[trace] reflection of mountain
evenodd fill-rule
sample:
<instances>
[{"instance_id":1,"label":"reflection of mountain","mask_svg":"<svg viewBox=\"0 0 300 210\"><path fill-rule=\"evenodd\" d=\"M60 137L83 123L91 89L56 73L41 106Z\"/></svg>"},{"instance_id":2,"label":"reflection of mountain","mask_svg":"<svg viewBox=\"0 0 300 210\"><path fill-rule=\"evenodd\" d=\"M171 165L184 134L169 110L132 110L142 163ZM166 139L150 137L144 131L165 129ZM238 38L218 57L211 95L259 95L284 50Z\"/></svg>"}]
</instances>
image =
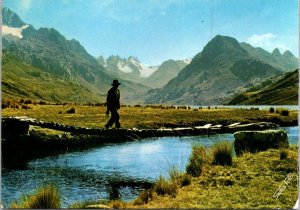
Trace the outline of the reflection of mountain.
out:
<instances>
[{"instance_id":1,"label":"reflection of mountain","mask_svg":"<svg viewBox=\"0 0 300 210\"><path fill-rule=\"evenodd\" d=\"M35 99L54 101L62 101L95 102L103 101L113 79L106 71L104 67L98 63L96 59L86 52L83 46L76 40L68 40L54 29L45 28L35 29L31 26L27 26L17 15L7 8L2 8L3 26L2 28L4 36L2 37L3 49L6 63L3 67L3 75L2 79L4 88L4 96L11 97L31 97ZM149 89L145 86L131 82L122 82L123 99L131 101L137 99L142 101L139 96L144 94ZM123 77L118 80L123 80Z\"/></svg>"},{"instance_id":2,"label":"reflection of mountain","mask_svg":"<svg viewBox=\"0 0 300 210\"><path fill-rule=\"evenodd\" d=\"M276 76L268 79L262 82L243 93L239 94L235 97L228 103L231 105L241 104L262 105L297 105L298 103L299 76L299 71L295 69L295 71Z\"/></svg>"},{"instance_id":3,"label":"reflection of mountain","mask_svg":"<svg viewBox=\"0 0 300 210\"><path fill-rule=\"evenodd\" d=\"M297 63L291 62L296 59L290 52L284 53L284 56L278 55L275 56L259 48L254 48L247 44L240 44L234 38L218 35L211 40L204 48L202 52L196 55L192 60L190 64L186 66L183 70L179 72L178 76L171 80L167 85L162 88L149 91L146 99L146 103L190 104L221 104L226 102L230 96L238 92L246 90L249 87L271 76L278 75L288 66L290 68L297 68ZM282 63L283 57L287 57L288 54L289 59ZM272 65L274 60L276 65Z\"/></svg>"}]
</instances>

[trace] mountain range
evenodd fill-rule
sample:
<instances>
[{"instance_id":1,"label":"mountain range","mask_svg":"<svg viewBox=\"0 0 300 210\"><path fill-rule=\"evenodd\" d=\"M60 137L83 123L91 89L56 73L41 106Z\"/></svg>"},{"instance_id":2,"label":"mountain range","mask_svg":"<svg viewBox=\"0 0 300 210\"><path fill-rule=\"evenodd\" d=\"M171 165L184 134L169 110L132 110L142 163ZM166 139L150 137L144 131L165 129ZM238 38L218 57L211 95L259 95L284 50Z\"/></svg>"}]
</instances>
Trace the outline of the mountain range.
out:
<instances>
[{"instance_id":1,"label":"mountain range","mask_svg":"<svg viewBox=\"0 0 300 210\"><path fill-rule=\"evenodd\" d=\"M160 88L167 84L167 82L176 77L180 70L182 70L185 66L189 64L190 61L188 59L184 60L174 60L170 59L164 62L158 66L152 66L148 67L141 63L136 57L130 56L128 59L122 58L119 56L111 56L106 59L102 56L99 56L97 59L100 65L104 66L108 74L113 77L118 78L122 78L126 80L138 83L143 84L151 88Z\"/></svg>"},{"instance_id":2,"label":"mountain range","mask_svg":"<svg viewBox=\"0 0 300 210\"><path fill-rule=\"evenodd\" d=\"M298 59L287 50L282 56L276 49L273 53L269 53L261 48L255 48L248 44L244 43L240 43L232 37L217 35L204 47L202 52L198 53L192 60L191 63L181 70L177 77L168 82L163 88L159 89L150 90L144 103L156 104L154 103L171 104L211 105L214 104L225 104L236 94L245 91L249 88L269 77L277 75L291 70L295 70L298 66Z\"/></svg>"},{"instance_id":3,"label":"mountain range","mask_svg":"<svg viewBox=\"0 0 300 210\"><path fill-rule=\"evenodd\" d=\"M73 39L68 40L56 30L52 28L43 28L35 29L32 25L24 23L19 16L7 8L2 8L2 15L2 44L3 48L2 57L2 93L4 97L28 98L56 102L104 102L108 90L113 79L118 79L123 84L120 86L122 102L128 104L144 103L151 104L189 104L198 105L227 103L234 97L270 77L294 70L298 67L298 60L291 52L287 51L282 54L276 48L271 54L261 48L256 48L246 43L239 43L235 38L217 35L191 60L167 60L158 66L148 67L143 64L136 58L132 56L126 59L118 56L111 56L106 59L101 56L97 58L91 56L79 42Z\"/></svg>"},{"instance_id":4,"label":"mountain range","mask_svg":"<svg viewBox=\"0 0 300 210\"><path fill-rule=\"evenodd\" d=\"M13 12L6 8L2 8L3 24L3 32L4 36L2 38L3 56L6 60L3 64L3 75L2 79L3 95L7 97L26 97L31 96L35 99L51 101L55 102L60 101L85 102L104 102L106 97L106 93L111 86L111 81L116 78L110 76L107 72L104 66L100 65L96 58L90 55L80 43L74 39L68 40L56 30L52 28L41 28L37 30L32 26L25 23ZM122 84L120 88L123 93L121 100L137 102L143 102L139 95L144 95L150 88L144 85L128 81L124 82L123 78L119 78ZM49 88L54 86L59 83L60 91L57 87L54 92ZM17 76L22 74L23 77ZM35 72L33 77L32 72Z\"/></svg>"}]
</instances>

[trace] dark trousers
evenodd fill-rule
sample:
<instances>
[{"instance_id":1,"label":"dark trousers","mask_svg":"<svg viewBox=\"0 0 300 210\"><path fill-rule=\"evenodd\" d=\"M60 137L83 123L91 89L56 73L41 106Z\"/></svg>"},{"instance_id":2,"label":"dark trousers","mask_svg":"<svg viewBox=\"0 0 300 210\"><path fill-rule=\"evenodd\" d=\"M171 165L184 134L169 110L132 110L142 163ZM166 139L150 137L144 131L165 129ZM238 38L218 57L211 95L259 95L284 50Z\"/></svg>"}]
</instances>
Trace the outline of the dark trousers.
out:
<instances>
[{"instance_id":1,"label":"dark trousers","mask_svg":"<svg viewBox=\"0 0 300 210\"><path fill-rule=\"evenodd\" d=\"M120 128L120 123L119 121L120 117L117 109L111 109L109 110L111 113L111 117L108 122L107 121L106 127L111 127L115 122L115 127L118 128Z\"/></svg>"}]
</instances>

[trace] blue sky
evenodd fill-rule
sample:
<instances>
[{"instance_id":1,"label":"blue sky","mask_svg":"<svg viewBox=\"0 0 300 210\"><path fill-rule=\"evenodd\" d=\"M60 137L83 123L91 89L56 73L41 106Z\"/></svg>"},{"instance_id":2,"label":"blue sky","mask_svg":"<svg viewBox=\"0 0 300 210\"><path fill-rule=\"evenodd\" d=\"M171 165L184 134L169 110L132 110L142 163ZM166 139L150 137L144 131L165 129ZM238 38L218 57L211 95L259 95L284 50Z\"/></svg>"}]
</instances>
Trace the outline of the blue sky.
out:
<instances>
[{"instance_id":1,"label":"blue sky","mask_svg":"<svg viewBox=\"0 0 300 210\"><path fill-rule=\"evenodd\" d=\"M54 27L68 39L76 38L86 49L89 53L96 57L101 55L105 57L112 55L119 55L123 57L134 56L147 65L157 65L168 59L180 59L191 58L201 51L208 41L217 34L235 37L240 42L247 42L255 46L271 51L277 46L282 53L288 49L298 57L298 0L293 0L3 0L2 6L12 9L27 23L32 24L35 28L44 27Z\"/></svg>"}]
</instances>

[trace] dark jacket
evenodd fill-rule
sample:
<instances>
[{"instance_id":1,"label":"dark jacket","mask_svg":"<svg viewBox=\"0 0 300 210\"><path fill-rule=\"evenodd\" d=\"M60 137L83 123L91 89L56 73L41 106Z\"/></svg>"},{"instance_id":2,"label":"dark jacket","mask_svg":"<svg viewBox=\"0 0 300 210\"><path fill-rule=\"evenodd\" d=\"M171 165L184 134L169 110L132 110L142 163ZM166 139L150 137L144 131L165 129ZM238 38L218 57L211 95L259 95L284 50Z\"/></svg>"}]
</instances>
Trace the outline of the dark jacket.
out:
<instances>
[{"instance_id":1,"label":"dark jacket","mask_svg":"<svg viewBox=\"0 0 300 210\"><path fill-rule=\"evenodd\" d=\"M108 91L107 98L107 109L109 110L116 109L120 109L120 93L119 89L118 89L114 87L113 87Z\"/></svg>"}]
</instances>

